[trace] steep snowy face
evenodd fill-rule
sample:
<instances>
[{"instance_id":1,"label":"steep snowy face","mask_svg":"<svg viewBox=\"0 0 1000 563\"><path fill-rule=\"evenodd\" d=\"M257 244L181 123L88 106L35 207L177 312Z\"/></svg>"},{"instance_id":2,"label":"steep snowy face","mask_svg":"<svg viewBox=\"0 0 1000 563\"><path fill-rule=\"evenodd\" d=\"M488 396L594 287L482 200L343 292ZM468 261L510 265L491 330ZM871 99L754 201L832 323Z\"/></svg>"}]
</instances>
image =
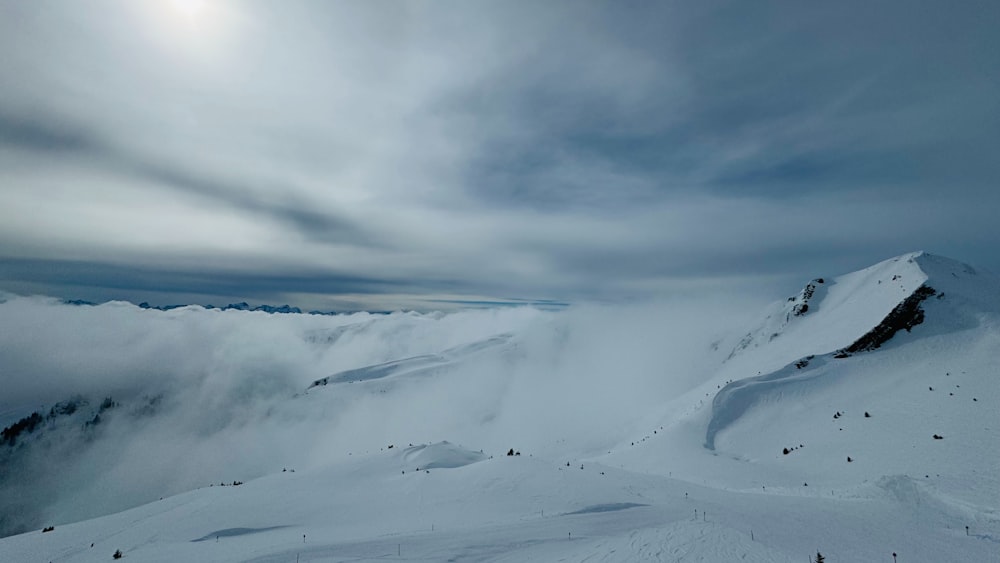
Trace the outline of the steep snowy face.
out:
<instances>
[{"instance_id":1,"label":"steep snowy face","mask_svg":"<svg viewBox=\"0 0 1000 563\"><path fill-rule=\"evenodd\" d=\"M838 351L835 357L842 358L860 352L876 350L901 331L910 332L915 327L924 323L927 318L927 310L932 310L933 324L930 330L937 332L951 332L977 325L983 316L1000 310L997 302L1000 295L1000 280L987 274L980 275L972 267L950 259L925 253L918 253L901 257L908 268L917 267L924 281L901 301L874 327L860 336L848 346ZM893 274L893 282L903 280L903 274Z\"/></svg>"},{"instance_id":2,"label":"steep snowy face","mask_svg":"<svg viewBox=\"0 0 1000 563\"><path fill-rule=\"evenodd\" d=\"M884 323L906 329L923 321L923 302L930 297L950 302L953 310L982 311L998 311L999 284L995 277L977 272L971 267L956 261L922 252L914 252L884 261L859 271L831 278L825 277L812 280L796 295L774 304L765 312L764 319L747 331L731 352L727 361L743 356L762 365L762 372L771 370L808 355L818 355L841 350L858 351L870 347L881 338L876 336L864 342L858 341Z\"/></svg>"},{"instance_id":3,"label":"steep snowy face","mask_svg":"<svg viewBox=\"0 0 1000 563\"><path fill-rule=\"evenodd\" d=\"M784 364L730 381L714 395L704 446L776 471L798 474L804 482L843 485L895 475L921 474L935 487L967 502L978 502L969 482L985 490L1000 485L995 469L1000 463L1000 447L995 446L995 403L1000 399L992 366L1000 353L1000 280L951 259L915 252L834 280L825 299L814 310L813 322L790 323L782 336L803 346L788 350L780 338L734 358L730 363L751 374L761 366L784 359ZM790 358L795 351L815 353Z\"/></svg>"},{"instance_id":4,"label":"steep snowy face","mask_svg":"<svg viewBox=\"0 0 1000 563\"><path fill-rule=\"evenodd\" d=\"M978 271L971 266L948 258L922 252L909 257L907 261L917 266L926 277L926 284L934 288L948 302L952 303L952 307L969 311L1000 312L1000 278L993 274Z\"/></svg>"},{"instance_id":5,"label":"steep snowy face","mask_svg":"<svg viewBox=\"0 0 1000 563\"><path fill-rule=\"evenodd\" d=\"M769 308L763 321L745 335L741 339L731 351L727 360L732 358L744 350L756 348L773 341L789 330L793 322L798 322L800 318L817 309L817 303L822 302L826 295L829 285L825 278L816 278L808 283L798 294L790 297L786 301L773 303Z\"/></svg>"}]
</instances>

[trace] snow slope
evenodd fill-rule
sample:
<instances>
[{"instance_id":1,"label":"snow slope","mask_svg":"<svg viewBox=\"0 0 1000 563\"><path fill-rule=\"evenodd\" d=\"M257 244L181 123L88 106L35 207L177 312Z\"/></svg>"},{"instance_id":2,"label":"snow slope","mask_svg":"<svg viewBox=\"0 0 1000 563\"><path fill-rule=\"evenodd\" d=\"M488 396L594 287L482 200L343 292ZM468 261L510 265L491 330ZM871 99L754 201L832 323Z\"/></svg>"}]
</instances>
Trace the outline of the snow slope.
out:
<instances>
[{"instance_id":1,"label":"snow slope","mask_svg":"<svg viewBox=\"0 0 1000 563\"><path fill-rule=\"evenodd\" d=\"M712 489L659 476L642 475L599 465L569 466L531 457L498 457L452 469L415 470L402 453L381 452L322 470L277 473L239 486L204 488L113 515L2 540L3 556L12 561L104 561L120 548L128 561L357 561L391 559L426 561L637 561L796 561L818 548L834 561L884 560L892 550L901 553L904 561L944 561L961 552L968 560L989 560L998 539L975 526L977 537L965 536L962 525L970 521L931 506L913 510L921 498L919 489L907 497L906 482L884 486L901 492L898 499L873 488L868 495L850 498L752 494Z\"/></svg>"},{"instance_id":2,"label":"snow slope","mask_svg":"<svg viewBox=\"0 0 1000 563\"><path fill-rule=\"evenodd\" d=\"M983 288L996 280L977 275L970 267L951 260L921 252L917 252L890 259L859 271L833 278L818 278L812 281L797 295L771 306L762 322L748 331L732 350L731 359L739 355L752 356L752 361L765 363L776 358L796 358L827 353L846 347L882 322L893 309L933 277L933 284L945 284L941 289L960 289L956 294L967 294L980 306L995 310L996 297L983 295Z\"/></svg>"},{"instance_id":3,"label":"snow slope","mask_svg":"<svg viewBox=\"0 0 1000 563\"><path fill-rule=\"evenodd\" d=\"M77 468L51 474L74 478L42 516L56 528L0 538L0 561L105 561L119 548L130 561L356 561L389 559L435 561L800 561L820 550L831 561L921 561L1000 561L1000 387L995 366L1000 354L1000 281L956 261L914 252L848 275L816 279L792 299L772 305L750 329L735 332L720 355L711 351L716 328L673 310L518 312L311 319L270 321L260 334L274 339L276 326L290 326L301 345L301 392L241 403L250 412L222 422L165 395L147 417L133 405L107 409L86 450L103 453L71 455L72 468L90 466L105 495L119 495L114 480L135 481L133 456L184 451L195 468L178 459L169 465L202 483L172 495L160 475L135 484L165 497L121 512L71 523L58 518L99 498ZM21 455L44 458L45 447L93 415L94 401L71 415L53 418L43 430L23 436ZM219 405L201 395L231 389L215 385L182 396L198 405ZM212 322L246 323L249 317L214 316ZM110 439L125 452L108 461ZM195 313L173 312L188 322Z\"/></svg>"},{"instance_id":4,"label":"snow slope","mask_svg":"<svg viewBox=\"0 0 1000 563\"><path fill-rule=\"evenodd\" d=\"M831 308L828 315L822 310L814 317L822 321L831 318L831 326L842 327L835 320L844 318L843 309L854 310L861 302L868 311L885 311L888 303L893 308L865 332L858 331L853 343L834 352L802 358L774 372L729 383L714 398L705 446L714 450L716 436L756 404L779 400L788 393L802 406L808 394L820 394L824 400L815 407L830 403L841 385L851 395L850 405L869 406L873 410L882 402L893 404L909 391L933 391L935 385L952 398L967 373L988 373L988 363L996 357L997 327L985 313L998 310L1000 295L984 290L993 280L982 283L972 268L941 258L921 253L889 261L865 271L866 275L850 274L853 299L829 302L834 294L820 304ZM977 392L991 398L991 388L978 378L974 378L959 395L967 404L946 406L930 403L926 412L910 412L905 422L906 430L926 429L921 420L933 420L932 411L948 410L949 414L936 423L950 430L973 427L979 418ZM872 287L873 277L877 286L897 283L908 292L904 297L888 296L882 287ZM857 354L874 350L884 345L892 351L873 357L853 358ZM876 424L870 424L866 431L866 444L876 447L877 441L872 439ZM833 412L833 421L855 414L845 408ZM889 432L887 440L898 443L902 427ZM859 277L867 283L867 287L857 284ZM922 327L926 316L933 321ZM910 404L920 403L916 398L910 398ZM928 453L919 448L917 455Z\"/></svg>"}]
</instances>

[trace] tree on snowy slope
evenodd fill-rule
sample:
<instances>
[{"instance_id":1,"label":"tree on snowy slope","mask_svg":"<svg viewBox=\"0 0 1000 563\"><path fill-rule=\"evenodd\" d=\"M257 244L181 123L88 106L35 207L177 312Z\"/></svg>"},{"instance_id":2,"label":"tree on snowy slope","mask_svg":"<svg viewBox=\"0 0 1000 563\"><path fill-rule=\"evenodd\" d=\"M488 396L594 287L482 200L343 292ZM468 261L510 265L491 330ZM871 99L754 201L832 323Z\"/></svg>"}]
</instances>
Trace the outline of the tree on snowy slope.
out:
<instances>
[{"instance_id":1,"label":"tree on snowy slope","mask_svg":"<svg viewBox=\"0 0 1000 563\"><path fill-rule=\"evenodd\" d=\"M824 563L825 559L823 555L819 552L818 551L814 560L814 563Z\"/></svg>"}]
</instances>

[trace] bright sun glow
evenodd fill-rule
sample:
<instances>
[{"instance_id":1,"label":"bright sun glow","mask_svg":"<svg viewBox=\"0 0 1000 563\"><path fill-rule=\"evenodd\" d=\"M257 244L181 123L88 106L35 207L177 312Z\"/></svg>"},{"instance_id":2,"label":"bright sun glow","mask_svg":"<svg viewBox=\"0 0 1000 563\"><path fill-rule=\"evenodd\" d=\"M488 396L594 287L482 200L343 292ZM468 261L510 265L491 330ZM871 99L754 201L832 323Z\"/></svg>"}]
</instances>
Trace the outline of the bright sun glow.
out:
<instances>
[{"instance_id":1,"label":"bright sun glow","mask_svg":"<svg viewBox=\"0 0 1000 563\"><path fill-rule=\"evenodd\" d=\"M239 3L219 0L160 0L156 2L135 2L137 12L150 26L150 37L167 53L180 58L188 63L197 61L201 64L222 64L236 36L243 13L238 7Z\"/></svg>"},{"instance_id":2,"label":"bright sun glow","mask_svg":"<svg viewBox=\"0 0 1000 563\"><path fill-rule=\"evenodd\" d=\"M205 0L171 0L172 6L178 11L185 16L191 18L197 17L205 9Z\"/></svg>"}]
</instances>

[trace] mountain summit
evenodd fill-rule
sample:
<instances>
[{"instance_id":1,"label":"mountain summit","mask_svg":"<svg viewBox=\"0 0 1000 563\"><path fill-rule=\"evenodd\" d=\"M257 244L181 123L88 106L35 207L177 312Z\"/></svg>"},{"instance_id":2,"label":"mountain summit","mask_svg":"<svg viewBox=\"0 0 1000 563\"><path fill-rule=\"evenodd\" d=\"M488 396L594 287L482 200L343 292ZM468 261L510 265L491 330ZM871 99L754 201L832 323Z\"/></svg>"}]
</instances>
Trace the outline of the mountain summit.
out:
<instances>
[{"instance_id":1,"label":"mountain summit","mask_svg":"<svg viewBox=\"0 0 1000 563\"><path fill-rule=\"evenodd\" d=\"M900 329L909 329L923 321L922 303L931 296L943 301L947 295L955 310L992 311L1000 310L1000 283L995 276L979 273L969 265L924 252L914 252L883 261L862 270L832 278L824 277L813 279L799 293L771 306L760 323L745 334L730 352L729 359L764 346L788 351L793 356L816 355L839 350L850 353L879 346Z\"/></svg>"},{"instance_id":2,"label":"mountain summit","mask_svg":"<svg viewBox=\"0 0 1000 563\"><path fill-rule=\"evenodd\" d=\"M859 474L872 481L891 474L949 475L933 482L934 487L972 503L976 499L958 484L963 480L986 480L1000 488L1000 478L990 468L1000 463L1000 450L990 436L996 430L995 421L985 421L984 400L992 403L999 398L991 367L1000 352L1000 334L997 329L1000 281L958 261L918 251L888 260L857 272L809 284L803 293L771 307L763 322L745 336L728 361L745 367L768 366L756 375L733 378L714 395L704 441L705 448L769 464L806 468L809 475L835 481ZM854 465L847 472L839 466L846 460ZM809 308L796 315L798 304Z\"/></svg>"}]
</instances>

